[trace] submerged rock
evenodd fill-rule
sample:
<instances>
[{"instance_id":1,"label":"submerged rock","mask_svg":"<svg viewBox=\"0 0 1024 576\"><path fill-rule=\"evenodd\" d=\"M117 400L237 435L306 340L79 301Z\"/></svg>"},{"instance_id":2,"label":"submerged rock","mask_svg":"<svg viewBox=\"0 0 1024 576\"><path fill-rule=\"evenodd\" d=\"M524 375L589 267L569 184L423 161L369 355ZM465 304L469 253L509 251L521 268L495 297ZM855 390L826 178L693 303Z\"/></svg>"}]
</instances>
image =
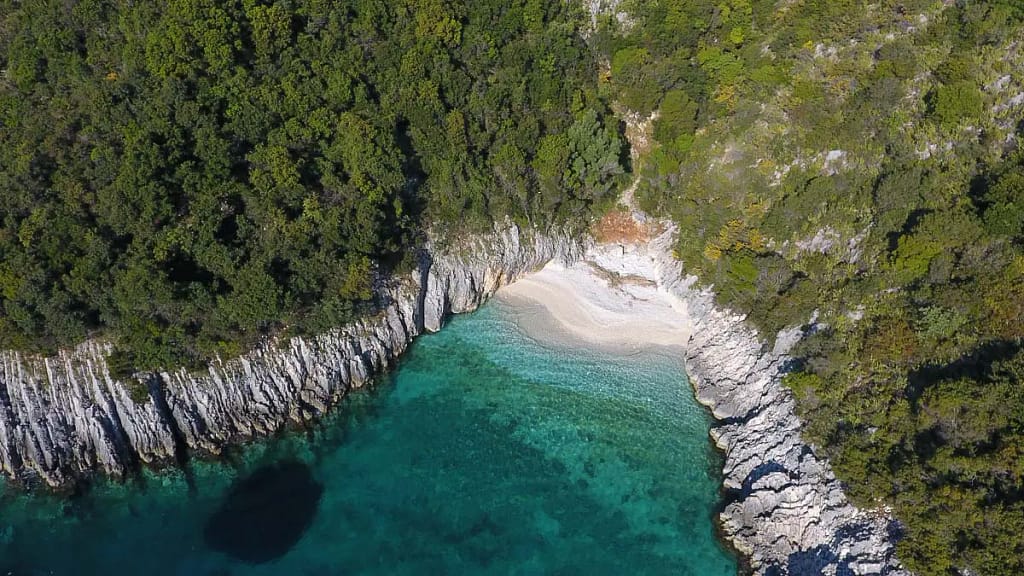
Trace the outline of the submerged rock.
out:
<instances>
[{"instance_id":1,"label":"submerged rock","mask_svg":"<svg viewBox=\"0 0 1024 576\"><path fill-rule=\"evenodd\" d=\"M237 482L229 491L220 507L209 519L204 528L204 542L208 547L248 563L264 563L285 555L301 538L315 517L323 488L313 477L310 468L302 462L293 460L280 462L260 468Z\"/></svg>"}]
</instances>

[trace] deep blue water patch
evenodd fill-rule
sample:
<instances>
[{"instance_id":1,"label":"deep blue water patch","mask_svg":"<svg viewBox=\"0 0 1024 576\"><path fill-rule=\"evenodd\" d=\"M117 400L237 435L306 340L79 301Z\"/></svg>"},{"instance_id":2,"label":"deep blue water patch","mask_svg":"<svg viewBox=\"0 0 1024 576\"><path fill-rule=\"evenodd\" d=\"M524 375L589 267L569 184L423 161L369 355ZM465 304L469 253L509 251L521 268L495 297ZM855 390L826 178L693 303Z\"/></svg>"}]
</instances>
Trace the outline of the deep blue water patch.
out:
<instances>
[{"instance_id":1,"label":"deep blue water patch","mask_svg":"<svg viewBox=\"0 0 1024 576\"><path fill-rule=\"evenodd\" d=\"M709 418L693 399L677 358L647 351L628 357L543 347L523 336L515 327L512 314L496 302L475 314L456 318L444 332L419 339L396 371L371 391L351 394L334 414L310 433L289 435L235 450L221 462L192 462L192 489L181 472L147 473L141 483L101 483L76 500L8 493L0 502L0 574L33 575L148 574L153 575L528 574L670 574L720 576L736 574L736 561L714 538L713 512L718 499L720 460L707 439ZM266 535L258 530L276 513L285 529Z\"/></svg>"},{"instance_id":2,"label":"deep blue water patch","mask_svg":"<svg viewBox=\"0 0 1024 576\"><path fill-rule=\"evenodd\" d=\"M262 563L281 557L295 545L313 521L322 492L322 486L314 480L309 466L299 460L284 460L261 467L237 481L231 488L218 508L205 524L203 532L205 543L211 548L248 563Z\"/></svg>"}]
</instances>

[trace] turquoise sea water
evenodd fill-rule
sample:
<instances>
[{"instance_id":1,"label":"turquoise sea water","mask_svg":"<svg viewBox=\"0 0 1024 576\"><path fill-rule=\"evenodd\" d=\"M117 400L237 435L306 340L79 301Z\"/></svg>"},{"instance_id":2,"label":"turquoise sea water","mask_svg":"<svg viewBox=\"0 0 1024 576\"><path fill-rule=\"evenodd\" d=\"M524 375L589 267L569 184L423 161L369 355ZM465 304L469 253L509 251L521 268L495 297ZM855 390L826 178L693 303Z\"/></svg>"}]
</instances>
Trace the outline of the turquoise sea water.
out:
<instances>
[{"instance_id":1,"label":"turquoise sea water","mask_svg":"<svg viewBox=\"0 0 1024 576\"><path fill-rule=\"evenodd\" d=\"M718 458L707 440L708 417L693 399L677 359L650 351L627 356L540 346L519 332L508 309L496 302L474 314L455 318L443 332L418 339L397 370L371 390L352 394L328 420L306 433L295 433L237 450L222 462L192 462L190 486L182 472L146 473L142 480L127 484L100 483L78 498L64 500L6 493L0 501L0 575L57 574L226 575L457 574L665 574L713 576L736 574L736 561L714 538L712 516L718 496ZM269 492L274 516L286 523L301 515L298 531L280 550L261 544L262 563L251 563L214 550L218 538L235 520L217 515L233 486L256 470L292 470ZM250 498L240 507L249 514L236 523L238 529L274 537L277 532L259 524L260 501ZM302 515L311 502L312 517Z\"/></svg>"}]
</instances>

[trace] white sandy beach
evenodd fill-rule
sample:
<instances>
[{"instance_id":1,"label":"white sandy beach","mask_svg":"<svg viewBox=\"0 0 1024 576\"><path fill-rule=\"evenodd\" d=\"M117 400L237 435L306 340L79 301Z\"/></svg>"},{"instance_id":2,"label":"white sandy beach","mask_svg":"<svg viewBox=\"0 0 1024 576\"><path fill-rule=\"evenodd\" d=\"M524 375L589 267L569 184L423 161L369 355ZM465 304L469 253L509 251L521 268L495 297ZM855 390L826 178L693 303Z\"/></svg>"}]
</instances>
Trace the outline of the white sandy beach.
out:
<instances>
[{"instance_id":1,"label":"white sandy beach","mask_svg":"<svg viewBox=\"0 0 1024 576\"><path fill-rule=\"evenodd\" d=\"M631 351L654 347L683 347L687 342L692 331L687 316L675 307L676 303L649 280L635 274L635 270L622 270L631 274L620 276L609 273L585 261L568 268L556 263L550 263L541 270L502 289L497 294L498 299L514 306L520 328L529 336L544 341L569 344L573 339L604 348Z\"/></svg>"}]
</instances>

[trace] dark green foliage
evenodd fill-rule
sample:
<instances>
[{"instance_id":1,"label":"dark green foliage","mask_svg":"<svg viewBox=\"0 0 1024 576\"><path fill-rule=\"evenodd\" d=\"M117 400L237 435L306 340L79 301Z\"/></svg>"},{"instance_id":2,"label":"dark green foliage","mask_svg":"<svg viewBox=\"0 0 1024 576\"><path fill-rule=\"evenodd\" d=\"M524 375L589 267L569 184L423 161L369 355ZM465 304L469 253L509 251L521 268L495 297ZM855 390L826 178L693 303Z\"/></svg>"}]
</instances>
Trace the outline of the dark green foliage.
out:
<instances>
[{"instance_id":1,"label":"dark green foliage","mask_svg":"<svg viewBox=\"0 0 1024 576\"><path fill-rule=\"evenodd\" d=\"M550 210L581 215L592 205L606 199L614 181L613 177L624 172L618 160L622 144L617 133L611 126L602 126L591 109L578 114L575 120L565 133L548 135L541 140L533 164L538 178L540 192L545 201L545 207Z\"/></svg>"},{"instance_id":2,"label":"dark green foliage","mask_svg":"<svg viewBox=\"0 0 1024 576\"><path fill-rule=\"evenodd\" d=\"M124 379L130 397L135 403L142 404L150 400L150 392L147 386L139 379L129 376L125 376Z\"/></svg>"},{"instance_id":3,"label":"dark green foliage","mask_svg":"<svg viewBox=\"0 0 1024 576\"><path fill-rule=\"evenodd\" d=\"M942 126L953 128L962 120L976 118L981 114L983 106L982 94L972 81L959 81L952 84L938 87L932 97L930 103L932 113Z\"/></svg>"},{"instance_id":4,"label":"dark green foliage","mask_svg":"<svg viewBox=\"0 0 1024 576\"><path fill-rule=\"evenodd\" d=\"M1017 239L1024 239L1024 163L1009 166L1006 170L996 175L985 188L979 199L982 209L982 218L986 230L993 235L1002 235Z\"/></svg>"},{"instance_id":5,"label":"dark green foliage","mask_svg":"<svg viewBox=\"0 0 1024 576\"><path fill-rule=\"evenodd\" d=\"M1024 354L1019 343L996 342L971 350L964 358L942 365L924 365L894 379L876 371L861 387L840 392L833 382L808 372L791 375L787 380L800 399L803 413L813 424L815 436L830 439L832 461L857 498L867 501L884 495L910 530L910 537L900 543L901 560L917 571L930 574L946 574L952 567L968 565L982 573L1018 573L1024 566L1024 547L1018 535L1024 526L1024 467L1019 447L1024 440L1024 396L1019 385L1024 374ZM909 331L898 323L878 321L868 336L869 354L915 353Z\"/></svg>"},{"instance_id":6,"label":"dark green foliage","mask_svg":"<svg viewBox=\"0 0 1024 576\"><path fill-rule=\"evenodd\" d=\"M880 76L891 75L900 79L908 79L913 77L917 70L917 64L913 45L906 41L888 43L881 47L875 55L879 62L876 68L876 74Z\"/></svg>"},{"instance_id":7,"label":"dark green foliage","mask_svg":"<svg viewBox=\"0 0 1024 576\"><path fill-rule=\"evenodd\" d=\"M898 552L908 568L923 576L949 576L959 569L979 574L1024 573L1024 386L1024 158L984 132L1008 133L991 118L1012 95L988 88L1002 63L984 61L1015 43L1020 31L1020 2L955 3L935 12L929 2L865 2L812 0L787 4L716 2L710 19L686 12L696 33L657 43L655 14L665 20L671 1L638 2L638 27L607 43L620 49L645 49L644 69L653 71L676 54L686 54L702 73L701 81L656 81L660 94L643 93L660 111L637 197L645 209L669 212L682 231L676 251L686 267L714 289L719 302L747 316L769 342L781 328L804 325L816 312L820 323L794 352L803 369L787 377L812 440L830 460L855 501L868 509L887 503L907 529ZM637 102L633 85L618 87L625 102ZM929 24L916 33L906 31L921 24L920 13L927 12Z\"/></svg>"},{"instance_id":8,"label":"dark green foliage","mask_svg":"<svg viewBox=\"0 0 1024 576\"><path fill-rule=\"evenodd\" d=\"M941 64L935 71L935 77L944 84L950 85L969 80L972 76L976 65L973 59L974 55L966 52L955 52L950 54L949 58Z\"/></svg>"},{"instance_id":9,"label":"dark green foliage","mask_svg":"<svg viewBox=\"0 0 1024 576\"><path fill-rule=\"evenodd\" d=\"M673 90L666 93L661 104L659 117L654 123L654 138L665 147L672 148L679 152L685 152L692 143L693 133L697 127L698 104L683 90Z\"/></svg>"},{"instance_id":10,"label":"dark green foliage","mask_svg":"<svg viewBox=\"0 0 1024 576\"><path fill-rule=\"evenodd\" d=\"M71 345L98 331L115 340L120 370L199 363L213 355L235 355L268 332L322 331L373 309L373 279L394 269L407 255L423 226L485 227L506 217L541 224L582 220L609 192L622 168L617 126L596 94L596 65L577 31L583 19L576 9L557 3L464 2L435 0L261 1L164 0L138 3L94 0L65 4L38 0L7 5L0 18L0 178L0 347L45 349Z\"/></svg>"},{"instance_id":11,"label":"dark green foliage","mask_svg":"<svg viewBox=\"0 0 1024 576\"><path fill-rule=\"evenodd\" d=\"M625 106L642 114L647 114L656 107L660 91L653 74L651 63L652 58L648 50L642 47L626 47L615 52L611 61L611 74L616 84L622 87L618 98Z\"/></svg>"},{"instance_id":12,"label":"dark green foliage","mask_svg":"<svg viewBox=\"0 0 1024 576\"><path fill-rule=\"evenodd\" d=\"M628 35L619 34L617 20L607 20L595 43L610 54L611 82L617 100L627 108L642 115L647 115L657 108L664 93L674 88L687 91L692 99L699 102L704 101L709 93L707 70L700 65L696 56L699 42L713 32L719 32L726 23L720 19L714 27L710 18L715 9L713 3L705 0L644 0L634 3L632 10L636 23Z\"/></svg>"}]
</instances>

